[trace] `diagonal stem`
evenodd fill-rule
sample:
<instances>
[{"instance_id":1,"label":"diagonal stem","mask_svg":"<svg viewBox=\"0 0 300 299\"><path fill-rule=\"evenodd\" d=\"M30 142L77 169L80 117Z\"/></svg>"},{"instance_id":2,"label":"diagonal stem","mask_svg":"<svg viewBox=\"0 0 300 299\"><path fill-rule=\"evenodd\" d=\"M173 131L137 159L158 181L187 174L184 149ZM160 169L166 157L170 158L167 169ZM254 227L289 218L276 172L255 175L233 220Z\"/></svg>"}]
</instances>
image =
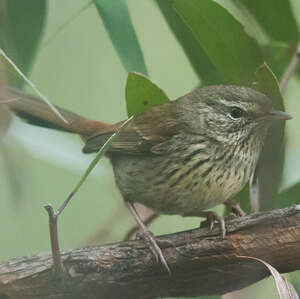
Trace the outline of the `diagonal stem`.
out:
<instances>
[{"instance_id":1,"label":"diagonal stem","mask_svg":"<svg viewBox=\"0 0 300 299\"><path fill-rule=\"evenodd\" d=\"M289 64L285 70L280 80L280 89L282 93L286 88L288 84L289 79L291 78L299 62L300 58L300 41L297 46L296 50Z\"/></svg>"}]
</instances>

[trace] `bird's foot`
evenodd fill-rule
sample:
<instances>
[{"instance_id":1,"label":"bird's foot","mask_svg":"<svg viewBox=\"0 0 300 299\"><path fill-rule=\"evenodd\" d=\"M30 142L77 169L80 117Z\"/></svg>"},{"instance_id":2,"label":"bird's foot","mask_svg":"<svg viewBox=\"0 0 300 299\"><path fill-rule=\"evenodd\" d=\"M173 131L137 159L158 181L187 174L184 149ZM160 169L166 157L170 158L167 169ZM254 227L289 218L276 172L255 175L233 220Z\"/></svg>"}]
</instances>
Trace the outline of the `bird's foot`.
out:
<instances>
[{"instance_id":1,"label":"bird's foot","mask_svg":"<svg viewBox=\"0 0 300 299\"><path fill-rule=\"evenodd\" d=\"M235 216L240 217L246 216L247 214L245 213L237 202L233 200L230 200L224 203L226 207L229 211L229 212L234 214Z\"/></svg>"},{"instance_id":2,"label":"bird's foot","mask_svg":"<svg viewBox=\"0 0 300 299\"><path fill-rule=\"evenodd\" d=\"M215 224L215 222L218 222L220 226L222 238L224 239L226 235L226 231L225 222L223 218L216 213L212 211L203 211L200 216L202 217L206 217L206 220L200 223L200 227L202 227L204 223L204 225L209 225L209 229L211 232Z\"/></svg>"},{"instance_id":3,"label":"bird's foot","mask_svg":"<svg viewBox=\"0 0 300 299\"><path fill-rule=\"evenodd\" d=\"M156 262L160 262L162 264L169 274L171 274L170 268L169 267L163 254L161 249L158 244L162 245L163 247L167 244L163 241L157 240L154 236L152 232L148 229L143 228L143 229L138 232L137 235L137 239L142 239L146 243L154 257L155 257Z\"/></svg>"},{"instance_id":4,"label":"bird's foot","mask_svg":"<svg viewBox=\"0 0 300 299\"><path fill-rule=\"evenodd\" d=\"M139 233L136 235L138 236L144 240L144 241L148 246L155 258L158 263L160 261L169 274L171 274L171 273L170 269L162 252L160 246L159 248L158 243L154 236L151 232L143 222L136 210L133 204L134 203L128 202L130 201L125 201L126 206L134 217L140 229Z\"/></svg>"}]
</instances>

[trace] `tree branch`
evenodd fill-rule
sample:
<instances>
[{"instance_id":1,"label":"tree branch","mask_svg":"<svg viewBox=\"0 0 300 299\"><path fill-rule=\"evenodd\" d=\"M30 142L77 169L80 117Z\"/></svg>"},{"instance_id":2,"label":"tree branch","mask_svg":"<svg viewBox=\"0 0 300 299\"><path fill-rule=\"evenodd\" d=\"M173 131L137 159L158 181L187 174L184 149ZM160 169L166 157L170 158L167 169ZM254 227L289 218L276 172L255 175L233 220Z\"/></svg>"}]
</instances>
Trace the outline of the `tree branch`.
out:
<instances>
[{"instance_id":1,"label":"tree branch","mask_svg":"<svg viewBox=\"0 0 300 299\"><path fill-rule=\"evenodd\" d=\"M166 273L159 263L155 262L147 246L141 241L131 241L102 246L98 246L67 251L62 254L62 259L66 272L65 278L60 278L51 270L52 258L49 253L40 254L33 257L14 258L7 262L0 265L0 298L44 299L55 298L103 298L107 299L130 298L141 298L145 299L163 297L193 296L221 294L243 288L264 278L270 274L263 265L251 260L239 258L239 256L248 256L260 258L271 264L281 273L294 271L300 268L300 205L289 208L259 213L231 220L226 223L227 229L227 235L225 239L221 239L218 227L209 233L206 228L197 229L164 236L157 238L173 243L162 249L172 272L171 276Z\"/></svg>"}]
</instances>

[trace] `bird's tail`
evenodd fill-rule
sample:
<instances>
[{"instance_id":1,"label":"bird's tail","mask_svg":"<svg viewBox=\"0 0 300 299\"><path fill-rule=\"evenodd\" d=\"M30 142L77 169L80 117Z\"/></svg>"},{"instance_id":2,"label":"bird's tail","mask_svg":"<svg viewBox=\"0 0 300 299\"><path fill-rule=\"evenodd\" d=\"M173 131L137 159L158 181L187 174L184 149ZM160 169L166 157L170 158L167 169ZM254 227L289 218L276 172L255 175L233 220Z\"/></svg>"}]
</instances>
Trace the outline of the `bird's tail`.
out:
<instances>
[{"instance_id":1,"label":"bird's tail","mask_svg":"<svg viewBox=\"0 0 300 299\"><path fill-rule=\"evenodd\" d=\"M55 106L55 107L61 114L67 122L63 120L42 100L38 97L27 94L19 90L12 88L7 88L6 92L0 94L0 105L3 105L15 114L29 123L34 125L58 130L78 134L84 139L86 139L96 134L110 125L103 122L89 120L79 115L65 109Z\"/></svg>"}]
</instances>

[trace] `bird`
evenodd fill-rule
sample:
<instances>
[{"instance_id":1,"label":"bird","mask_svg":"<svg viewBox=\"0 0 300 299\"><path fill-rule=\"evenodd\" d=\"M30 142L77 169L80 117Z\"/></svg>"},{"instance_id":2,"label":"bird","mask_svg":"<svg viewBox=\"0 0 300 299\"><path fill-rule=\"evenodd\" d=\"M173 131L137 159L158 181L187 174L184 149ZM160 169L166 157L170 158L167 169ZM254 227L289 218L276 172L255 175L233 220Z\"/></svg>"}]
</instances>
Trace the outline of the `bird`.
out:
<instances>
[{"instance_id":1,"label":"bird","mask_svg":"<svg viewBox=\"0 0 300 299\"><path fill-rule=\"evenodd\" d=\"M220 223L222 236L226 237L225 221L215 213L206 210L220 204L224 204L236 210L238 214L244 215L233 198L247 183L257 164L269 128L275 120L286 120L291 119L290 115L274 108L271 100L264 94L248 87L231 85L214 85L201 87L175 100L162 105L153 107L143 114L136 116L111 144L107 152L113 168L116 183L127 207L138 223L144 239L157 259L170 271L169 267L155 238L143 222L134 206L135 201L151 208L159 214L206 217L212 227L215 221ZM121 128L125 121L112 124L91 120L62 108L55 106L68 123L61 119L39 98L9 87L0 102L8 109L31 124L49 128L78 134L84 142L83 153L93 153L99 151L110 136Z\"/></svg>"}]
</instances>

